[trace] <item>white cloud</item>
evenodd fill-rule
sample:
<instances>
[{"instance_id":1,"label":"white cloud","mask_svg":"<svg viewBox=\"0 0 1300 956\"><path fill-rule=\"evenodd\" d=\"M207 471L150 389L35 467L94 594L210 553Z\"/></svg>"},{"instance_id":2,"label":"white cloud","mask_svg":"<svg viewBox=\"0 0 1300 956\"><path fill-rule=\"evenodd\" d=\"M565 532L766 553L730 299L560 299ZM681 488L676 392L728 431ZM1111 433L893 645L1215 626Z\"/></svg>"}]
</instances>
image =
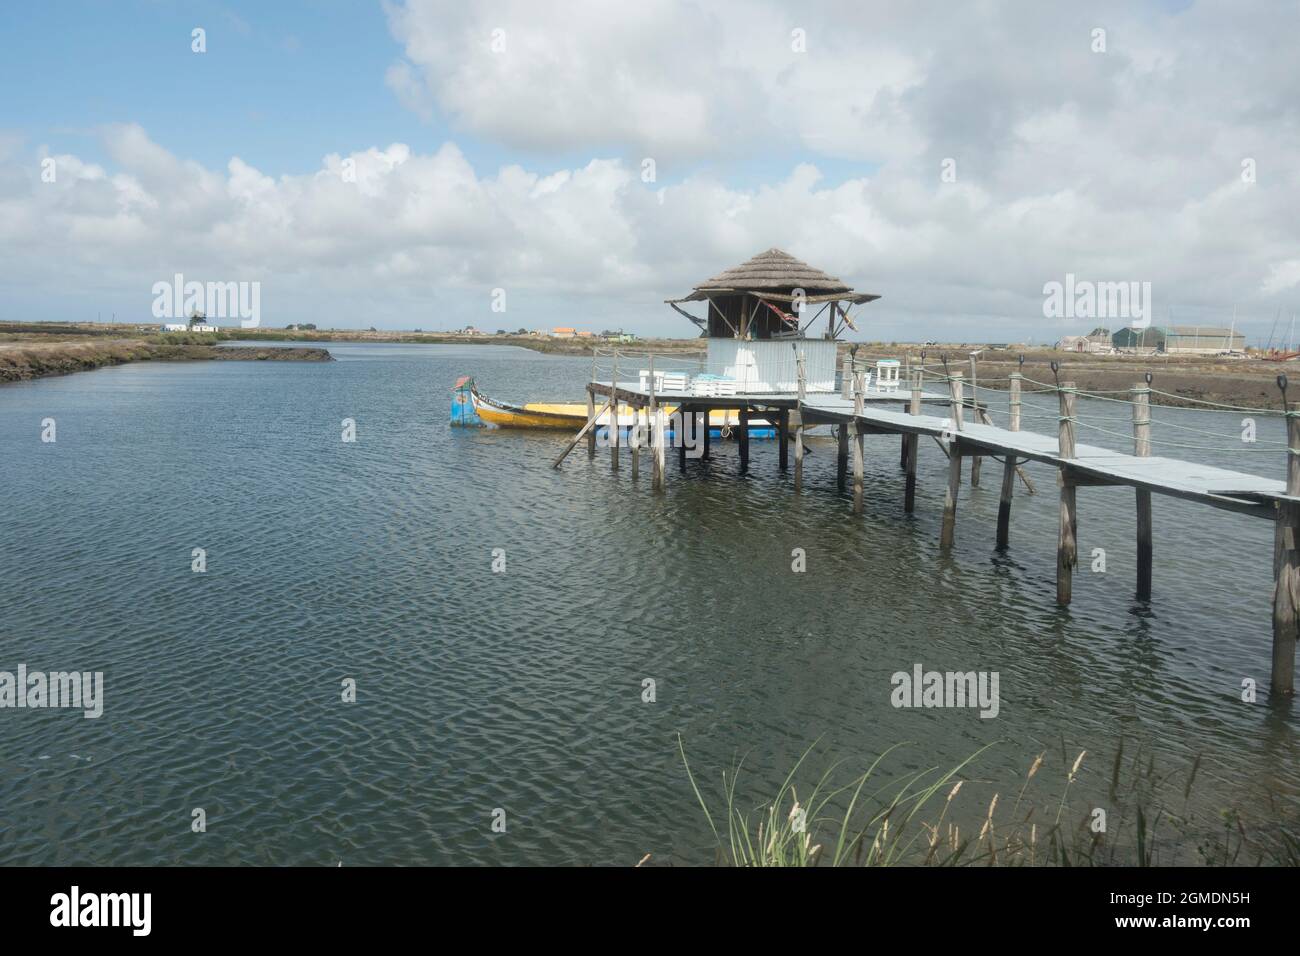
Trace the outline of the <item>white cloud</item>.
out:
<instances>
[{"instance_id":1,"label":"white cloud","mask_svg":"<svg viewBox=\"0 0 1300 956\"><path fill-rule=\"evenodd\" d=\"M1288 291L1300 284L1300 259L1294 259L1275 264L1262 284L1262 290L1265 294L1270 295L1283 291Z\"/></svg>"},{"instance_id":2,"label":"white cloud","mask_svg":"<svg viewBox=\"0 0 1300 956\"><path fill-rule=\"evenodd\" d=\"M472 5L415 0L388 13L402 55L387 72L387 85L418 114L447 122L460 142L421 154L400 143L325 157L319 167L273 178L236 156L215 170L170 153L133 124L105 128L103 167L61 154L58 184L40 183L35 158L11 135L0 147L0 277L10 287L29 290L91 288L143 309L151 282L178 272L263 280L265 315L295 321L364 310L365 325L496 324L486 309L490 288L510 289L511 324L542 324L562 312L566 323L688 332L659 301L771 245L780 247L885 298L867 308L867 333L885 337L1054 338L1066 330L1041 320L1041 286L1069 272L1088 279L1152 281L1155 300L1180 319L1222 320L1233 310L1264 327L1296 291L1300 155L1300 64L1288 46L1297 15L1287 5L1195 6L1177 13L1119 3L1077 10L1034 3L895 5L834 0L795 11L767 2L537 3L497 0ZM484 142L513 161L489 173L470 162ZM643 156L656 158L660 182L640 181ZM1107 53L1090 52L1094 26L1107 28ZM790 33L805 30L807 53L791 51ZM956 160L957 181L941 182L942 162ZM1255 160L1257 182L1241 179L1245 158ZM504 30L505 51L489 48L496 29ZM343 181L345 159L355 166L356 182Z\"/></svg>"}]
</instances>

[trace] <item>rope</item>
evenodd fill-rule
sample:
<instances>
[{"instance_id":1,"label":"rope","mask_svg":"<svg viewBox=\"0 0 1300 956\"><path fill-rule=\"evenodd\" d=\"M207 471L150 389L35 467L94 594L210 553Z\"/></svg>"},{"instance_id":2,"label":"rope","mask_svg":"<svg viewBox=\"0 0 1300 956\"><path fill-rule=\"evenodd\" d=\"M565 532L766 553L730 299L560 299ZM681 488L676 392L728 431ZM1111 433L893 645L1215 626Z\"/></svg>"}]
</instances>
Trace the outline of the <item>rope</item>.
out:
<instances>
[{"instance_id":1,"label":"rope","mask_svg":"<svg viewBox=\"0 0 1300 956\"><path fill-rule=\"evenodd\" d=\"M1170 447L1216 451L1229 451L1221 446L1191 444L1159 439L1150 438L1146 440L1152 444L1166 445ZM1100 426L1081 421L1076 423L1083 427L1092 429L1127 441L1132 440L1132 435L1117 432ZM1276 448L1252 448L1248 447L1240 450L1245 451L1262 451L1272 453L1280 453L1283 449Z\"/></svg>"},{"instance_id":2,"label":"rope","mask_svg":"<svg viewBox=\"0 0 1300 956\"><path fill-rule=\"evenodd\" d=\"M1190 426L1182 425L1163 419L1151 419L1146 422L1135 422L1135 424L1158 424L1162 427L1168 427L1181 430L1189 431L1209 437L1235 440L1240 439L1239 435L1216 433L1207 431ZM1285 440L1267 440L1263 443L1285 445Z\"/></svg>"},{"instance_id":3,"label":"rope","mask_svg":"<svg viewBox=\"0 0 1300 956\"><path fill-rule=\"evenodd\" d=\"M1285 415L1285 412L1271 409L1252 408L1241 406L1230 405L1182 396L1152 388L1153 393L1186 401L1211 406L1216 409L1225 410L1251 412L1259 414Z\"/></svg>"}]
</instances>

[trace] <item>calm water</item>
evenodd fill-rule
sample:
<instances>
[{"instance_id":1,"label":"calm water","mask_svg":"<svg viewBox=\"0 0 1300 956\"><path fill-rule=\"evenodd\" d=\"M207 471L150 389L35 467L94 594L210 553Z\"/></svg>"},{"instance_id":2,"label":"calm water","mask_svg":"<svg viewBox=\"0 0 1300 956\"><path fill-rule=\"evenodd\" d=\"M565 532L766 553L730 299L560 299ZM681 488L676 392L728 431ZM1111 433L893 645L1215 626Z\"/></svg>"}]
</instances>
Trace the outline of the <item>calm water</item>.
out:
<instances>
[{"instance_id":1,"label":"calm water","mask_svg":"<svg viewBox=\"0 0 1300 956\"><path fill-rule=\"evenodd\" d=\"M1147 608L1133 602L1133 491L1080 490L1080 565L1071 609L1054 607L1056 497L1053 473L1030 466L1040 494L1017 497L1009 553L992 549L1000 466L985 464L982 488L963 488L954 553L937 551L945 460L932 442L922 446L916 515L903 515L897 438L868 438L867 516L855 521L835 488L833 445L814 444L802 498L777 470L775 443L755 443L751 475L739 478L734 443L715 443L715 461L670 471L666 494L650 493L648 461L639 482L578 450L559 473L550 469L560 436L448 428L450 384L472 371L486 392L508 399L578 396L590 363L497 347L331 345L336 364L144 363L0 389L0 668L104 670L105 716L92 721L70 711L0 710L0 863L601 864L711 862L714 845L679 761L676 734L706 787L743 756L741 803L758 803L814 740L813 777L838 759L852 772L895 743L889 775L957 763L988 742L959 818L979 821L991 792L1015 793L1036 754L1048 754L1031 790L1054 810L1064 764L1089 751L1069 803L1076 816L1105 801L1118 742L1170 774L1177 792L1194 757L1203 757L1188 809L1201 821L1233 807L1258 828L1294 814L1300 788L1294 711L1238 699L1243 677L1268 685L1272 527L1267 523L1155 498L1155 601ZM1001 714L983 721L973 711L893 709L889 675L918 663L940 670L998 670ZM1281 477L1281 455L1242 451L1230 437L1223 453L1187 452L1221 464ZM1156 418L1237 434L1233 417L1158 409ZM1127 433L1127 408L1085 402L1085 417ZM1195 862L1196 827L1161 859ZM340 419L357 420L357 443L340 442ZM1092 548L1106 549L1106 574L1088 571ZM40 421L57 419L57 443L40 442ZM791 549L806 549L808 572L791 573ZM207 573L191 572L192 548L207 549ZM190 832L194 807L206 810L207 833ZM344 678L357 681L357 703L339 700ZM506 809L507 833L491 832L493 809ZM506 549L506 573L491 573L494 548ZM657 702L642 702L642 679L657 681ZM1260 438L1282 437L1271 420Z\"/></svg>"}]
</instances>

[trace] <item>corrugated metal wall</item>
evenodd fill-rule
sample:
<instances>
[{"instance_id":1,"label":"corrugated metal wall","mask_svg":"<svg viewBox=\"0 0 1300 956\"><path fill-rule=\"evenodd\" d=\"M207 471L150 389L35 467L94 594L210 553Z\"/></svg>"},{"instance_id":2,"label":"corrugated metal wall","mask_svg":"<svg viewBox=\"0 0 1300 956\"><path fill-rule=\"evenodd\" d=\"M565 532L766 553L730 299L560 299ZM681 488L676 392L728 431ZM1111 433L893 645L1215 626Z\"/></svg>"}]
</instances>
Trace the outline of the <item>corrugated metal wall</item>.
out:
<instances>
[{"instance_id":1,"label":"corrugated metal wall","mask_svg":"<svg viewBox=\"0 0 1300 956\"><path fill-rule=\"evenodd\" d=\"M756 393L797 391L796 351L804 352L808 392L835 392L836 342L829 340L806 339L790 340L758 340L744 341L731 338L708 338L707 371L712 374L732 378L741 383L744 391Z\"/></svg>"}]
</instances>

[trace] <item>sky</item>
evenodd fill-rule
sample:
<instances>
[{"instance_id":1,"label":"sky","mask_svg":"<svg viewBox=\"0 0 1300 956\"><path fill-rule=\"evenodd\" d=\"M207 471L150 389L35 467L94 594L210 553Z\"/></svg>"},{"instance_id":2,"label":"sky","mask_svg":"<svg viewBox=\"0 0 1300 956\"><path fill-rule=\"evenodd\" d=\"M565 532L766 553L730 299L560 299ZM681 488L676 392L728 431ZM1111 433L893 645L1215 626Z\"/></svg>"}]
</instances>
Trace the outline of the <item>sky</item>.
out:
<instances>
[{"instance_id":1,"label":"sky","mask_svg":"<svg viewBox=\"0 0 1300 956\"><path fill-rule=\"evenodd\" d=\"M258 283L263 326L303 322L338 328L622 328L645 335L695 334L663 301L773 246L883 298L853 310L860 340L1046 343L1126 319L1047 316L1045 287L1065 281L1149 283L1154 324L1231 324L1257 343L1285 334L1300 303L1300 4L1259 2L814 2L481 0L477 2L286 0L274 2L49 2L0 6L0 320L152 321L158 281Z\"/></svg>"}]
</instances>

